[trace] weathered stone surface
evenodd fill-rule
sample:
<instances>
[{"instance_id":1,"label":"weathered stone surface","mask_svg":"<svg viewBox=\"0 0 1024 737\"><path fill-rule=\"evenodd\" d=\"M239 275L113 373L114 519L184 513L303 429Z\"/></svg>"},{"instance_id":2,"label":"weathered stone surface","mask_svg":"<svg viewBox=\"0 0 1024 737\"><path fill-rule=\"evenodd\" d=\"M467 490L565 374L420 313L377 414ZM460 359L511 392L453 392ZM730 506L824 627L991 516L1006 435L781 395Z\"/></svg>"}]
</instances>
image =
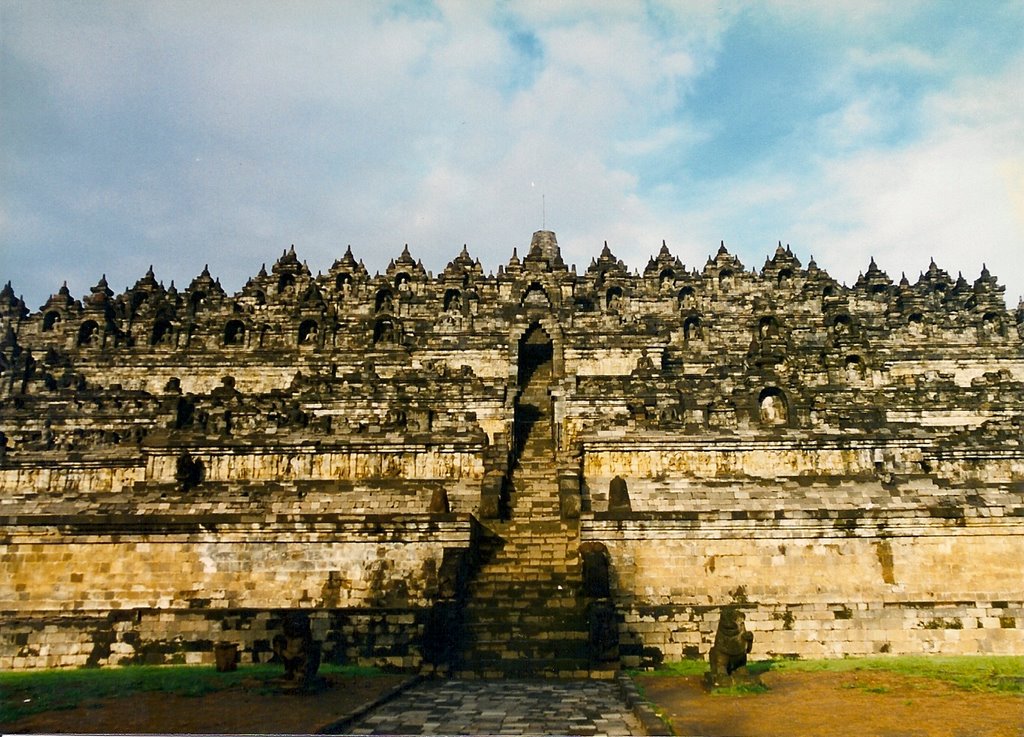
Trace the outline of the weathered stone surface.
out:
<instances>
[{"instance_id":1,"label":"weathered stone surface","mask_svg":"<svg viewBox=\"0 0 1024 737\"><path fill-rule=\"evenodd\" d=\"M305 611L326 658L398 667L477 663L533 658L548 673L589 673L612 652L629 666L709 652L713 641L712 611L741 604L758 653L834 656L881 652L1024 653L1024 609L1017 563L1024 555L1024 306L1007 311L1001 285L985 270L972 284L931 264L916 282L892 280L872 263L850 288L781 247L754 272L723 247L700 268L687 268L665 247L637 274L606 249L581 273L563 263L554 234L540 231L526 250L490 275L465 250L434 277L406 250L381 274L370 275L350 251L315 277L291 249L230 296L206 269L185 288L164 287L151 271L119 295L103 279L80 301L62 288L36 312L25 307L8 284L0 296L0 668L142 662L213 662L213 642L237 642L242 663L269 657L273 634L267 620ZM589 617L581 549L592 543L606 548L610 608ZM606 648L594 640L613 620L618 638ZM516 601L536 610L513 628Z\"/></svg>"}]
</instances>

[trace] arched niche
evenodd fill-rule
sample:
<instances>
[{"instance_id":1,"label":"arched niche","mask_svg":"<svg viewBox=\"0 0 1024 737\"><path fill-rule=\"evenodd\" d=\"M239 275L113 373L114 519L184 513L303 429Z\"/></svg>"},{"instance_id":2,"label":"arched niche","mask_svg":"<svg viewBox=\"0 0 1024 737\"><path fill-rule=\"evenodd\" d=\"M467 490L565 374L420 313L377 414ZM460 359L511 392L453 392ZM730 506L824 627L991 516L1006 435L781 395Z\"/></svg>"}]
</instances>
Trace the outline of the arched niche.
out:
<instances>
[{"instance_id":1,"label":"arched niche","mask_svg":"<svg viewBox=\"0 0 1024 737\"><path fill-rule=\"evenodd\" d=\"M351 289L353 281L351 274L343 272L337 275L335 279L335 287L337 292L342 295L347 295Z\"/></svg>"},{"instance_id":2,"label":"arched niche","mask_svg":"<svg viewBox=\"0 0 1024 737\"><path fill-rule=\"evenodd\" d=\"M838 336L848 334L851 332L852 326L852 321L850 315L846 313L839 313L833 318L832 325L833 334Z\"/></svg>"},{"instance_id":3,"label":"arched niche","mask_svg":"<svg viewBox=\"0 0 1024 737\"><path fill-rule=\"evenodd\" d=\"M225 326L223 334L223 344L226 346L239 346L244 345L246 329L244 323L239 320L231 320Z\"/></svg>"},{"instance_id":4,"label":"arched niche","mask_svg":"<svg viewBox=\"0 0 1024 737\"><path fill-rule=\"evenodd\" d=\"M160 345L164 345L173 343L174 335L174 329L173 325L169 320L163 319L159 319L154 323L150 338L150 344L154 346Z\"/></svg>"},{"instance_id":5,"label":"arched niche","mask_svg":"<svg viewBox=\"0 0 1024 737\"><path fill-rule=\"evenodd\" d=\"M622 288L618 286L612 286L606 290L605 299L605 306L607 311L612 312L616 312L622 309L624 302L624 297Z\"/></svg>"},{"instance_id":6,"label":"arched niche","mask_svg":"<svg viewBox=\"0 0 1024 737\"><path fill-rule=\"evenodd\" d=\"M844 368L846 376L849 380L858 380L864 377L865 369L865 365L862 357L856 354L850 354L845 357L844 364Z\"/></svg>"},{"instance_id":7,"label":"arched niche","mask_svg":"<svg viewBox=\"0 0 1024 737\"><path fill-rule=\"evenodd\" d=\"M704 339L704 328L702 318L698 315L693 314L687 317L684 321L683 327L684 339L688 342L699 341Z\"/></svg>"},{"instance_id":8,"label":"arched niche","mask_svg":"<svg viewBox=\"0 0 1024 737\"><path fill-rule=\"evenodd\" d=\"M732 269L724 268L718 273L718 284L721 289L726 290L731 289L734 284L734 273Z\"/></svg>"},{"instance_id":9,"label":"arched niche","mask_svg":"<svg viewBox=\"0 0 1024 737\"><path fill-rule=\"evenodd\" d=\"M761 391L758 397L758 413L760 424L767 426L783 426L789 424L789 408L785 394L779 389L775 387L767 387Z\"/></svg>"},{"instance_id":10,"label":"arched niche","mask_svg":"<svg viewBox=\"0 0 1024 737\"><path fill-rule=\"evenodd\" d=\"M774 316L768 315L760 318L758 322L757 333L759 338L762 339L777 337L780 332L780 326L778 320Z\"/></svg>"},{"instance_id":11,"label":"arched niche","mask_svg":"<svg viewBox=\"0 0 1024 737\"><path fill-rule=\"evenodd\" d=\"M94 345L99 342L99 328L98 323L94 320L87 320L81 324L78 331L77 338L77 345L83 347Z\"/></svg>"},{"instance_id":12,"label":"arched niche","mask_svg":"<svg viewBox=\"0 0 1024 737\"><path fill-rule=\"evenodd\" d=\"M987 336L999 336L1003 334L1003 322L1000 316L994 312L986 312L982 317L979 326L982 335Z\"/></svg>"},{"instance_id":13,"label":"arched niche","mask_svg":"<svg viewBox=\"0 0 1024 737\"><path fill-rule=\"evenodd\" d=\"M394 296L391 290L387 288L382 288L376 293L374 307L375 313L390 313L394 311Z\"/></svg>"},{"instance_id":14,"label":"arched niche","mask_svg":"<svg viewBox=\"0 0 1024 737\"><path fill-rule=\"evenodd\" d=\"M453 288L446 290L443 299L443 310L446 312L460 312L462 307L462 296L460 290Z\"/></svg>"},{"instance_id":15,"label":"arched niche","mask_svg":"<svg viewBox=\"0 0 1024 737\"><path fill-rule=\"evenodd\" d=\"M278 294L284 294L292 291L295 286L295 276L289 273L284 273L279 276L277 287Z\"/></svg>"},{"instance_id":16,"label":"arched niche","mask_svg":"<svg viewBox=\"0 0 1024 737\"><path fill-rule=\"evenodd\" d=\"M300 323L298 330L298 341L299 345L312 345L316 344L319 332L319 323L313 319L306 319Z\"/></svg>"},{"instance_id":17,"label":"arched niche","mask_svg":"<svg viewBox=\"0 0 1024 737\"><path fill-rule=\"evenodd\" d=\"M411 275L406 272L400 272L395 275L395 288L402 291L404 291L411 289Z\"/></svg>"},{"instance_id":18,"label":"arched niche","mask_svg":"<svg viewBox=\"0 0 1024 737\"><path fill-rule=\"evenodd\" d=\"M54 310L46 313L43 318L42 325L42 331L47 332L52 331L61 320L61 316L59 312Z\"/></svg>"}]
</instances>

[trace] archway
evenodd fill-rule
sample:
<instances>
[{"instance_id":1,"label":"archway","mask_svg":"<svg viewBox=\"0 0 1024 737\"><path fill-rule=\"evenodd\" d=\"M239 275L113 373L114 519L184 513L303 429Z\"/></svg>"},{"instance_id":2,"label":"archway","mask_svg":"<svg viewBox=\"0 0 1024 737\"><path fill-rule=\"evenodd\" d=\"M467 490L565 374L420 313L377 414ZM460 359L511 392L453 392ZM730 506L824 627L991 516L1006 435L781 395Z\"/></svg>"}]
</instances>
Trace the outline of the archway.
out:
<instances>
[{"instance_id":1,"label":"archway","mask_svg":"<svg viewBox=\"0 0 1024 737\"><path fill-rule=\"evenodd\" d=\"M553 340L539 323L534 323L519 340L518 361L518 399L515 406L514 423L515 444L514 453L517 460L521 460L524 454L550 454L553 450L552 406L548 390L553 373L554 353Z\"/></svg>"},{"instance_id":2,"label":"archway","mask_svg":"<svg viewBox=\"0 0 1024 737\"><path fill-rule=\"evenodd\" d=\"M535 323L520 337L519 345L518 382L520 389L525 390L536 374L538 380L543 379L545 383L545 390L547 381L550 377L553 360L553 342L549 335L539 323Z\"/></svg>"}]
</instances>

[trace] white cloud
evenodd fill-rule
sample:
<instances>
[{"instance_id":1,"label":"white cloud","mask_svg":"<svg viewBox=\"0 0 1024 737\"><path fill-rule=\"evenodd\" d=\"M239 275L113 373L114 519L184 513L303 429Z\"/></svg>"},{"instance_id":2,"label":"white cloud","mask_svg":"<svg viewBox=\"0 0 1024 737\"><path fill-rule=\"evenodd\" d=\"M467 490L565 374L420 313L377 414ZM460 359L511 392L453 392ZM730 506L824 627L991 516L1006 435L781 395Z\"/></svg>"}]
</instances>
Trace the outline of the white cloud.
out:
<instances>
[{"instance_id":1,"label":"white cloud","mask_svg":"<svg viewBox=\"0 0 1024 737\"><path fill-rule=\"evenodd\" d=\"M876 32L880 26L894 26L913 16L924 3L923 0L902 0L896 4L888 0L829 0L825 2L808 2L804 0L755 0L748 5L793 26L811 26L822 29L839 30L849 35Z\"/></svg>"},{"instance_id":2,"label":"white cloud","mask_svg":"<svg viewBox=\"0 0 1024 737\"><path fill-rule=\"evenodd\" d=\"M983 262L1008 287L1006 296L1012 307L1024 292L1024 275L1018 265L1024 248L1024 104L1018 96L1021 64L1009 67L999 80L961 80L952 91L932 95L923 106L930 113L926 135L898 149L871 148L823 162L822 195L807 199L793 237L811 245L820 263L836 264L836 272L850 280L864 267L865 254L874 254L880 266L897 279L903 270L912 281L927 267L930 258L954 273L962 269L968 279L975 279Z\"/></svg>"},{"instance_id":3,"label":"white cloud","mask_svg":"<svg viewBox=\"0 0 1024 737\"><path fill-rule=\"evenodd\" d=\"M882 49L868 50L861 47L856 47L849 50L846 55L848 63L853 69L868 70L884 70L890 73L909 70L916 71L934 71L940 69L943 65L935 56L919 48L905 44L895 44Z\"/></svg>"},{"instance_id":4,"label":"white cloud","mask_svg":"<svg viewBox=\"0 0 1024 737\"><path fill-rule=\"evenodd\" d=\"M932 254L947 268L977 269L984 258L997 276L1010 282L1016 264L1005 255L1022 244L1022 119L1012 73L998 80L964 79L951 90L931 96L920 109L925 133L899 150L882 147L907 99L873 76L891 69L926 75L948 72L949 62L911 42L868 43L869 32L912 16L915 5L857 1L816 4L754 2L724 10L716 3L523 2L512 5L441 2L438 11L404 15L359 2L12 3L2 0L5 17L4 45L41 76L56 108L97 136L123 139L124 172L96 181L88 169L104 152L39 172L61 190L55 213L16 212L8 202L0 229L6 242L31 233L57 243L50 253L91 273L71 288L81 294L104 270L117 269L112 285L131 284L153 260L159 277L187 283L206 259L231 290L292 241L314 269L327 267L349 242L371 270L383 267L405 242L435 272L456 255L463 242L492 269L541 227L541 195L547 201L547 227L557 230L567 260L586 266L606 239L616 254L640 268L665 238L674 253L698 268L720 239L758 265L776 239L789 240L843 278L853 279L873 252L890 274L923 268ZM671 152L699 150L717 131L686 116L697 81L718 62L730 23L748 11L797 28L824 29L827 40L852 27L859 40L829 77L842 104L730 180L698 179L685 169L642 191L645 163ZM55 289L60 279L37 267L36 283L57 278L36 293ZM536 43L539 54L526 60L520 32ZM153 153L142 149L163 137L170 144ZM17 167L39 169L38 160L25 159ZM149 125L161 135L138 136ZM152 153L139 172L131 166ZM133 260L113 259L129 249Z\"/></svg>"}]
</instances>

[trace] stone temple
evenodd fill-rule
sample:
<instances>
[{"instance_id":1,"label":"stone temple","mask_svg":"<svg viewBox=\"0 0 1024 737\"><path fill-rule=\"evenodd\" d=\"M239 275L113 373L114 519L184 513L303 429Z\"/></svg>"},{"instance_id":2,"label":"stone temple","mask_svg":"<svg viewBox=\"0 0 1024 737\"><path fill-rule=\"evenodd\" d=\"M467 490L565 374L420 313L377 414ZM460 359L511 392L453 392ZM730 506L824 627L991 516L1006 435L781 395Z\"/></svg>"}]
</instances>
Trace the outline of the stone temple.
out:
<instances>
[{"instance_id":1,"label":"stone temple","mask_svg":"<svg viewBox=\"0 0 1024 737\"><path fill-rule=\"evenodd\" d=\"M930 265L916 282L894 282L872 262L851 288L780 247L758 272L722 248L700 269L688 269L664 246L641 273L630 272L606 247L582 274L564 264L553 232L539 231L524 253L489 275L465 249L434 277L405 250L382 274L370 275L350 251L317 277L290 250L232 296L205 270L184 289L164 288L151 271L119 296L102 279L81 302L62 288L34 313L6 285L0 303L0 669L163 662L212 663L217 643L236 643L242 662L265 662L285 618L303 610L327 661L478 675L594 675L686 657L707 657L723 606L743 611L756 656L823 657L885 653L1024 654L1024 308L1008 312L997 280L985 270L974 283Z\"/></svg>"}]
</instances>

